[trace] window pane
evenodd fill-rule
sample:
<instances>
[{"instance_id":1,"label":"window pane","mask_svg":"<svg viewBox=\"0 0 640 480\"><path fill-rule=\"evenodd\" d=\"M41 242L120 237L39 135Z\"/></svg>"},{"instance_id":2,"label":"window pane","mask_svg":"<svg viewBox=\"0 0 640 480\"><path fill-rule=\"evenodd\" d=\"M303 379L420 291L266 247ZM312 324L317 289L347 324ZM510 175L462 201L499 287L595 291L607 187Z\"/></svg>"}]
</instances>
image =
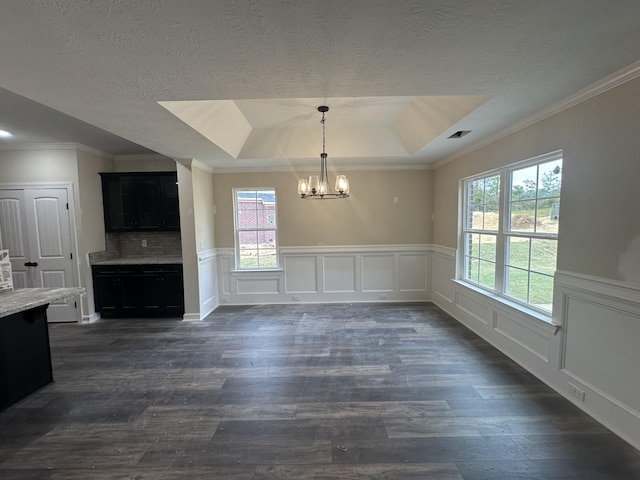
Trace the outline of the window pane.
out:
<instances>
[{"instance_id":1,"label":"window pane","mask_svg":"<svg viewBox=\"0 0 640 480\"><path fill-rule=\"evenodd\" d=\"M505 293L516 298L526 302L528 301L529 279L529 275L527 271L511 267L507 267L506 284L506 288Z\"/></svg>"},{"instance_id":2,"label":"window pane","mask_svg":"<svg viewBox=\"0 0 640 480\"><path fill-rule=\"evenodd\" d=\"M484 203L484 179L480 179L469 182L468 198L470 204L480 204Z\"/></svg>"},{"instance_id":3,"label":"window pane","mask_svg":"<svg viewBox=\"0 0 640 480\"><path fill-rule=\"evenodd\" d=\"M513 171L511 175L511 196L510 201L517 201L531 199L535 199L537 191L537 173L538 169L537 165Z\"/></svg>"},{"instance_id":4,"label":"window pane","mask_svg":"<svg viewBox=\"0 0 640 480\"><path fill-rule=\"evenodd\" d=\"M487 204L493 203L494 204L499 204L499 191L500 179L499 175L494 175L496 176L489 177L485 179L485 198L484 202Z\"/></svg>"},{"instance_id":5,"label":"window pane","mask_svg":"<svg viewBox=\"0 0 640 480\"><path fill-rule=\"evenodd\" d=\"M261 231L257 232L258 238L258 245L262 248L274 248L276 244L276 233L274 229L270 231Z\"/></svg>"},{"instance_id":6,"label":"window pane","mask_svg":"<svg viewBox=\"0 0 640 480\"><path fill-rule=\"evenodd\" d=\"M465 234L466 239L465 244L467 249L466 254L472 257L479 257L479 234Z\"/></svg>"},{"instance_id":7,"label":"window pane","mask_svg":"<svg viewBox=\"0 0 640 480\"><path fill-rule=\"evenodd\" d=\"M531 239L531 264L530 269L533 271L549 275L553 275L556 269L557 247L557 240L553 240Z\"/></svg>"},{"instance_id":8,"label":"window pane","mask_svg":"<svg viewBox=\"0 0 640 480\"><path fill-rule=\"evenodd\" d=\"M511 203L510 222L510 227L511 231L524 232L534 232L536 207L536 203L535 200L521 201Z\"/></svg>"},{"instance_id":9,"label":"window pane","mask_svg":"<svg viewBox=\"0 0 640 480\"><path fill-rule=\"evenodd\" d=\"M237 209L237 222L239 228L255 228L257 225L257 214L256 216L257 201L256 192L239 191L236 195Z\"/></svg>"},{"instance_id":10,"label":"window pane","mask_svg":"<svg viewBox=\"0 0 640 480\"><path fill-rule=\"evenodd\" d=\"M507 240L507 257L506 264L510 266L516 267L527 270L530 264L530 238L508 237Z\"/></svg>"},{"instance_id":11,"label":"window pane","mask_svg":"<svg viewBox=\"0 0 640 480\"><path fill-rule=\"evenodd\" d=\"M256 231L240 231L239 234L239 240L240 244L239 247L245 249L250 248L255 250L257 247L258 236Z\"/></svg>"},{"instance_id":12,"label":"window pane","mask_svg":"<svg viewBox=\"0 0 640 480\"><path fill-rule=\"evenodd\" d=\"M496 236L483 234L484 235L479 235L479 258L490 261L495 263L496 257Z\"/></svg>"},{"instance_id":13,"label":"window pane","mask_svg":"<svg viewBox=\"0 0 640 480\"><path fill-rule=\"evenodd\" d=\"M562 173L562 158L554 161L549 162L539 165L538 198L554 197L559 197L560 193Z\"/></svg>"},{"instance_id":14,"label":"window pane","mask_svg":"<svg viewBox=\"0 0 640 480\"><path fill-rule=\"evenodd\" d=\"M497 231L499 228L499 209L498 204L488 204L485 206L484 221L484 230L490 230Z\"/></svg>"},{"instance_id":15,"label":"window pane","mask_svg":"<svg viewBox=\"0 0 640 480\"><path fill-rule=\"evenodd\" d=\"M530 275L530 285L529 302L534 305L547 310L551 311L553 299L553 277L551 276L543 275L532 272Z\"/></svg>"},{"instance_id":16,"label":"window pane","mask_svg":"<svg viewBox=\"0 0 640 480\"><path fill-rule=\"evenodd\" d=\"M257 202L256 206L257 212L257 225L261 228L275 227L275 191L271 190L272 191L260 191L257 195Z\"/></svg>"},{"instance_id":17,"label":"window pane","mask_svg":"<svg viewBox=\"0 0 640 480\"><path fill-rule=\"evenodd\" d=\"M250 268L258 266L258 261L256 255L249 251L240 250L240 268Z\"/></svg>"},{"instance_id":18,"label":"window pane","mask_svg":"<svg viewBox=\"0 0 640 480\"><path fill-rule=\"evenodd\" d=\"M559 198L548 198L546 199L542 199L538 201L537 223L536 228L536 232L543 233L551 233L558 234L559 203Z\"/></svg>"},{"instance_id":19,"label":"window pane","mask_svg":"<svg viewBox=\"0 0 640 480\"><path fill-rule=\"evenodd\" d=\"M495 270L496 268L495 263L480 260L478 266L479 266L478 283L495 290Z\"/></svg>"},{"instance_id":20,"label":"window pane","mask_svg":"<svg viewBox=\"0 0 640 480\"><path fill-rule=\"evenodd\" d=\"M471 205L470 214L468 221L469 228L480 230L483 229L483 225L484 221L483 216L484 209L483 205L479 205Z\"/></svg>"},{"instance_id":21,"label":"window pane","mask_svg":"<svg viewBox=\"0 0 640 480\"><path fill-rule=\"evenodd\" d=\"M259 266L265 268L271 268L277 266L276 261L276 253L275 249L271 248L271 249L260 250L259 261Z\"/></svg>"},{"instance_id":22,"label":"window pane","mask_svg":"<svg viewBox=\"0 0 640 480\"><path fill-rule=\"evenodd\" d=\"M480 262L476 258L466 257L466 278L475 282L479 281L478 273L479 271L478 263Z\"/></svg>"}]
</instances>

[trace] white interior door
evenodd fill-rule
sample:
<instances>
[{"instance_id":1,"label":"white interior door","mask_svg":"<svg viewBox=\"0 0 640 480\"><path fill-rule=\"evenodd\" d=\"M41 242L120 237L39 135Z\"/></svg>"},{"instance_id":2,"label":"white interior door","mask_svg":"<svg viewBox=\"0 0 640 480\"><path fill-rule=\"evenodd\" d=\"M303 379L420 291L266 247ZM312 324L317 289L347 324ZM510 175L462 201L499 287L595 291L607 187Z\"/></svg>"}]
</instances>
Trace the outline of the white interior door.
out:
<instances>
[{"instance_id":1,"label":"white interior door","mask_svg":"<svg viewBox=\"0 0 640 480\"><path fill-rule=\"evenodd\" d=\"M11 258L14 288L65 287L75 286L73 273L74 263L72 256L71 227L68 205L68 191L64 188L31 188L27 189L10 189L0 190L0 247L8 250ZM51 303L47 311L49 322L78 321L77 298L72 298Z\"/></svg>"}]
</instances>

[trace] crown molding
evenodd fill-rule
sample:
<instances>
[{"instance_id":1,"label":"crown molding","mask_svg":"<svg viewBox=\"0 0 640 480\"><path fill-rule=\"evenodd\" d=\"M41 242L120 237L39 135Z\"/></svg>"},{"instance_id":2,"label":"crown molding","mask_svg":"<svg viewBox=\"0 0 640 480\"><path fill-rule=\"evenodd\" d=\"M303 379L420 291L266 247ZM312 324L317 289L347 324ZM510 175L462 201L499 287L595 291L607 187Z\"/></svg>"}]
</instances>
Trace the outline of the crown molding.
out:
<instances>
[{"instance_id":1,"label":"crown molding","mask_svg":"<svg viewBox=\"0 0 640 480\"><path fill-rule=\"evenodd\" d=\"M434 168L439 168L510 135L573 107L577 105L636 78L640 76L640 60L630 65L551 105L523 119L512 124L506 128L475 143L466 148L455 153L434 164Z\"/></svg>"},{"instance_id":2,"label":"crown molding","mask_svg":"<svg viewBox=\"0 0 640 480\"><path fill-rule=\"evenodd\" d=\"M39 151L46 150L77 150L82 151L107 159L114 159L113 155L92 147L87 146L79 143L69 142L63 143L48 143L26 144L22 144L0 145L0 150L5 151L20 151L35 150Z\"/></svg>"},{"instance_id":3,"label":"crown molding","mask_svg":"<svg viewBox=\"0 0 640 480\"><path fill-rule=\"evenodd\" d=\"M175 162L188 167L196 167L200 169L210 173L214 173L214 168L209 165L199 160L190 158L174 158Z\"/></svg>"},{"instance_id":4,"label":"crown molding","mask_svg":"<svg viewBox=\"0 0 640 480\"><path fill-rule=\"evenodd\" d=\"M208 164L196 159L192 159L191 165L210 173L214 173L214 168Z\"/></svg>"},{"instance_id":5,"label":"crown molding","mask_svg":"<svg viewBox=\"0 0 640 480\"><path fill-rule=\"evenodd\" d=\"M171 160L171 158L157 153L152 153L150 154L131 154L115 155L114 160L130 161L153 160Z\"/></svg>"},{"instance_id":6,"label":"crown molding","mask_svg":"<svg viewBox=\"0 0 640 480\"><path fill-rule=\"evenodd\" d=\"M213 173L222 174L247 173L273 173L296 172L319 172L319 165L313 166L295 166L251 167L219 167L211 167ZM337 169L329 164L329 173L334 173L346 171L394 171L392 170L405 171L434 170L433 166L424 164L408 165L340 165Z\"/></svg>"}]
</instances>

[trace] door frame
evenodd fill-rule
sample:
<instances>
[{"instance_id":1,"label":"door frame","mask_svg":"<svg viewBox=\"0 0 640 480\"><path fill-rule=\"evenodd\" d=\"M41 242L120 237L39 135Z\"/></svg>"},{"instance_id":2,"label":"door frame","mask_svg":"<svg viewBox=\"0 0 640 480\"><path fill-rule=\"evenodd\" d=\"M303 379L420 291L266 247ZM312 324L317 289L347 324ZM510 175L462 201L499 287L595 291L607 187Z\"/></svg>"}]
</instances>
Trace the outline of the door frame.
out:
<instances>
[{"instance_id":1,"label":"door frame","mask_svg":"<svg viewBox=\"0 0 640 480\"><path fill-rule=\"evenodd\" d=\"M80 267L78 255L78 248L76 222L75 208L74 185L70 182L19 182L14 183L0 183L0 190L15 190L38 189L65 189L67 192L67 199L69 206L69 220L71 252L73 256L72 261L72 277L73 285L67 285L70 287L75 287L80 286ZM82 317L82 302L78 302L79 304L75 310L75 319L77 323L81 323Z\"/></svg>"}]
</instances>

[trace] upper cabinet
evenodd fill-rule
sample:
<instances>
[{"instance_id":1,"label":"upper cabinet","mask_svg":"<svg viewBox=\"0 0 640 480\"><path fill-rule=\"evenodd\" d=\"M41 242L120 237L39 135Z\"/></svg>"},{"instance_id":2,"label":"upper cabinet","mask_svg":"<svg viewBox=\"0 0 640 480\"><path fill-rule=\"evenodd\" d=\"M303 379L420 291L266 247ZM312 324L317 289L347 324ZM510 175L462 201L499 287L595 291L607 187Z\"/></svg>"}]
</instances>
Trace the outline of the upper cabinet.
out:
<instances>
[{"instance_id":1,"label":"upper cabinet","mask_svg":"<svg viewBox=\"0 0 640 480\"><path fill-rule=\"evenodd\" d=\"M175 231L180 229L179 218L177 172L160 172L122 173L101 173L105 227L106 232L139 231Z\"/></svg>"}]
</instances>

